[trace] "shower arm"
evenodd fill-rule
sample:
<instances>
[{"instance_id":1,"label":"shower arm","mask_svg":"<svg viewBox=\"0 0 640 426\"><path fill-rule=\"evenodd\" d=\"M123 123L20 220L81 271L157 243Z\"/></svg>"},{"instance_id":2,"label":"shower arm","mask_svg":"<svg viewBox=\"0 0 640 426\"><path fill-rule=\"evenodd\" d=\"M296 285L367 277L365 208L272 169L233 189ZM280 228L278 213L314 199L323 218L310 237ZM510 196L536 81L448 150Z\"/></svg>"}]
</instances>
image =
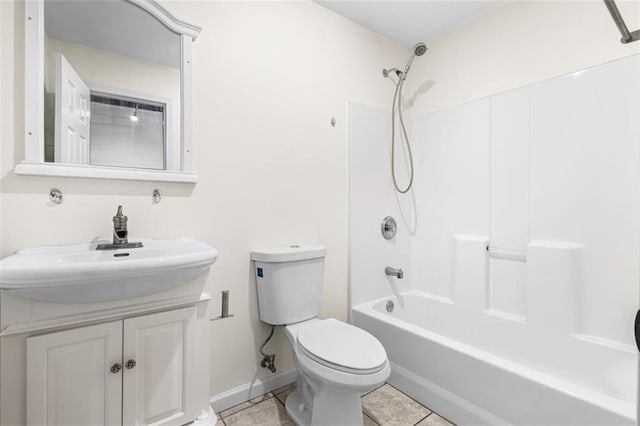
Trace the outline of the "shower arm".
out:
<instances>
[{"instance_id":1,"label":"shower arm","mask_svg":"<svg viewBox=\"0 0 640 426\"><path fill-rule=\"evenodd\" d=\"M621 43L625 44L640 40L640 30L630 32L614 0L603 0L609 12L622 36Z\"/></svg>"}]
</instances>

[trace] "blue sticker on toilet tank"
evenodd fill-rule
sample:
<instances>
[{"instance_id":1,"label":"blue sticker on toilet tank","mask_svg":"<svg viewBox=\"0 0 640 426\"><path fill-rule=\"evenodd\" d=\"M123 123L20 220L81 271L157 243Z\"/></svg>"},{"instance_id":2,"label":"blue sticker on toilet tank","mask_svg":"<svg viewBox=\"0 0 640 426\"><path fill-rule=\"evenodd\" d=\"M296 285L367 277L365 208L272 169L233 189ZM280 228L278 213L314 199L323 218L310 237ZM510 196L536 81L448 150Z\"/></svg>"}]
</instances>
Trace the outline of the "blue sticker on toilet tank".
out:
<instances>
[{"instance_id":1,"label":"blue sticker on toilet tank","mask_svg":"<svg viewBox=\"0 0 640 426\"><path fill-rule=\"evenodd\" d=\"M259 267L258 269L257 267L257 276L259 277L263 277L263 269Z\"/></svg>"}]
</instances>

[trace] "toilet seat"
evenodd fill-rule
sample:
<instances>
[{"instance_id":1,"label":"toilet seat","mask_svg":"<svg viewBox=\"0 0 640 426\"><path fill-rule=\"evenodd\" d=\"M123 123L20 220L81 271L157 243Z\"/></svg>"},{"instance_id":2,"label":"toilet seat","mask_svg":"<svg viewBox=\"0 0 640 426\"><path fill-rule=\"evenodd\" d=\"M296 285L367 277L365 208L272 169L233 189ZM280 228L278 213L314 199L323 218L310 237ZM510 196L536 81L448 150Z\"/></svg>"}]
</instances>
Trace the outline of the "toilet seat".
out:
<instances>
[{"instance_id":1,"label":"toilet seat","mask_svg":"<svg viewBox=\"0 0 640 426\"><path fill-rule=\"evenodd\" d=\"M363 375L376 373L382 370L387 365L387 357L383 346L376 338L364 330L331 318L331 319L314 321L304 325L298 329L296 340L298 348L307 356L313 360L327 367L344 372Z\"/></svg>"}]
</instances>

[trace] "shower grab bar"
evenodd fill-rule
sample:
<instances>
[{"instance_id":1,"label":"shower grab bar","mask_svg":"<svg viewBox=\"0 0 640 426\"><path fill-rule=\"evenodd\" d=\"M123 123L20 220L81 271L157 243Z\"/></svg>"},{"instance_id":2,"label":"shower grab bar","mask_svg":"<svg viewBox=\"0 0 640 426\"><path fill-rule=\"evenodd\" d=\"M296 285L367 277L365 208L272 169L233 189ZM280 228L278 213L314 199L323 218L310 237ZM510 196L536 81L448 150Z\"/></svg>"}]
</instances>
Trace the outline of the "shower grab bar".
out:
<instances>
[{"instance_id":1,"label":"shower grab bar","mask_svg":"<svg viewBox=\"0 0 640 426\"><path fill-rule=\"evenodd\" d=\"M511 260L515 261L526 262L527 258L527 254L526 250L511 249L507 248L503 248L487 245L486 249L490 256L496 258L507 260Z\"/></svg>"},{"instance_id":2,"label":"shower grab bar","mask_svg":"<svg viewBox=\"0 0 640 426\"><path fill-rule=\"evenodd\" d=\"M630 32L614 0L603 0L609 12L622 36L621 43L625 44L636 41L640 40L640 30Z\"/></svg>"}]
</instances>

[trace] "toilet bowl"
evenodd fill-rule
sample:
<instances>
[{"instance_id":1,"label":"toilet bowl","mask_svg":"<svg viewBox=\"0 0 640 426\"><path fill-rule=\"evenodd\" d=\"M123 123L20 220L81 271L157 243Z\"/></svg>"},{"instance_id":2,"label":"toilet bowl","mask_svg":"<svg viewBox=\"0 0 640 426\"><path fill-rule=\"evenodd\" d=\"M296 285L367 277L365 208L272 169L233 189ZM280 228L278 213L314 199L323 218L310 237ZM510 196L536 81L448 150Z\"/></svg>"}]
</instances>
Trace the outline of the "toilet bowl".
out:
<instances>
[{"instance_id":1,"label":"toilet bowl","mask_svg":"<svg viewBox=\"0 0 640 426\"><path fill-rule=\"evenodd\" d=\"M363 420L360 397L363 393L384 383L390 373L390 368L384 348L377 339L365 331L356 327L334 319L320 320L315 318L303 322L285 326L285 332L292 346L297 372L297 389L288 396L285 404L288 415L299 425L363 425Z\"/></svg>"},{"instance_id":2,"label":"toilet bowl","mask_svg":"<svg viewBox=\"0 0 640 426\"><path fill-rule=\"evenodd\" d=\"M290 341L297 373L297 389L288 396L285 404L288 415L299 425L355 426L363 424L361 394L382 384L390 375L390 366L383 346L375 337L363 330L335 319L319 319L324 263L326 248L322 246L295 246L251 251L251 258L254 262L260 319L267 324L284 326L285 333Z\"/></svg>"}]
</instances>

